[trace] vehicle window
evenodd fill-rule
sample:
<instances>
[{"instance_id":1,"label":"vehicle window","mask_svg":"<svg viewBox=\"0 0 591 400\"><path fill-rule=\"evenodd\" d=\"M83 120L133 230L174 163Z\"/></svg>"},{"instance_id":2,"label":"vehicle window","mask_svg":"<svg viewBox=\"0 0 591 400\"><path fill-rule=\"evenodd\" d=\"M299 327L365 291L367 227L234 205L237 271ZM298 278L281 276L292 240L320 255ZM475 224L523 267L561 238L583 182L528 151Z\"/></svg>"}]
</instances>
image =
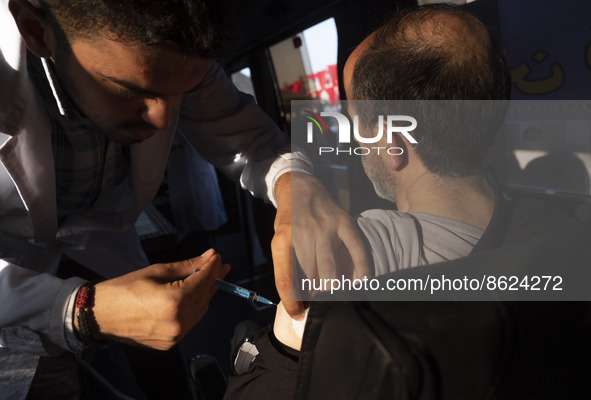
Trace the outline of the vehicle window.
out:
<instances>
[{"instance_id":1,"label":"vehicle window","mask_svg":"<svg viewBox=\"0 0 591 400\"><path fill-rule=\"evenodd\" d=\"M289 126L291 119L291 102L295 100L306 100L315 99L315 110L309 110L319 115L324 111L341 112L341 107L338 101L340 99L337 63L338 35L334 19L330 18L301 32L290 38L274 45L269 48L280 93L281 107ZM348 209L350 196L347 173L347 157L330 156L317 158L313 156L314 151L309 151L314 163L315 175L326 183L327 189L344 208ZM340 146L337 139L338 127L329 119L327 135L322 138L326 146Z\"/></svg>"},{"instance_id":2,"label":"vehicle window","mask_svg":"<svg viewBox=\"0 0 591 400\"><path fill-rule=\"evenodd\" d=\"M339 98L337 67L337 32L334 19L330 18L295 35L288 39L274 45L269 48L281 97L281 105L289 121L289 117L291 106L291 100L321 99L328 101L326 107L333 105Z\"/></svg>"},{"instance_id":3,"label":"vehicle window","mask_svg":"<svg viewBox=\"0 0 591 400\"><path fill-rule=\"evenodd\" d=\"M252 95L256 101L256 97L251 75L250 67L249 69L248 67L232 74L231 75L231 79L236 87L242 92Z\"/></svg>"}]
</instances>

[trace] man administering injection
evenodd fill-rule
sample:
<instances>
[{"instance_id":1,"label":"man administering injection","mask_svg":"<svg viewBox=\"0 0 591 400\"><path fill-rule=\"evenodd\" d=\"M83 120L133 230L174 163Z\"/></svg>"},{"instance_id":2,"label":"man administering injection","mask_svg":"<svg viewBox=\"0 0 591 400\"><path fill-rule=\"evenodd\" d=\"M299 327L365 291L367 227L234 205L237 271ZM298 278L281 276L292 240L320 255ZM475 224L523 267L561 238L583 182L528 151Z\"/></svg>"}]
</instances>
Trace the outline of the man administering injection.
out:
<instances>
[{"instance_id":1,"label":"man administering injection","mask_svg":"<svg viewBox=\"0 0 591 400\"><path fill-rule=\"evenodd\" d=\"M221 47L224 30L222 2L201 0L184 1L38 0L0 0L0 162L0 398L23 398L43 378L34 371L55 361L65 352L78 352L98 340L112 340L165 350L177 343L201 319L215 290L214 281L223 278L229 270L213 250L191 260L150 266L134 229L134 222L155 195L160 185L175 132L179 131L203 157L247 189L277 206L276 233L272 246L278 292L291 316L304 312L302 304L291 300L291 253L314 274L329 274L335 262L330 252L317 252L344 242L361 265L367 265L363 247L350 218L332 202L310 172L305 155L290 148L287 136L258 108L251 97L238 92L215 59ZM76 277L65 280L54 277L65 255L106 279L95 285ZM299 223L307 227L307 236L291 239L291 209L311 210ZM59 378L75 377L52 387L76 391L75 374L62 373ZM301 195L292 205L291 186L296 184ZM44 399L52 398L52 391L41 391Z\"/></svg>"}]
</instances>

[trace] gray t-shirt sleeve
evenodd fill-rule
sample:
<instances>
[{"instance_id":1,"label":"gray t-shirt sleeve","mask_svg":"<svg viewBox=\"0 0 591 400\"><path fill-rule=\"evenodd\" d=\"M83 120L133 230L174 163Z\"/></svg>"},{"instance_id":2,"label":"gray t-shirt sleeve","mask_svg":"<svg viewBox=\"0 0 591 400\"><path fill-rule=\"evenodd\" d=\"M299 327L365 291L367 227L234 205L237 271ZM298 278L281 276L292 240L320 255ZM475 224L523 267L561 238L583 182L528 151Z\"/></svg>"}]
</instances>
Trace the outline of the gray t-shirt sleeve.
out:
<instances>
[{"instance_id":1,"label":"gray t-shirt sleeve","mask_svg":"<svg viewBox=\"0 0 591 400\"><path fill-rule=\"evenodd\" d=\"M374 275L378 276L390 272L407 268L460 258L468 255L481 236L483 231L477 228L461 222L438 216L422 213L407 214L392 210L369 210L362 213L357 221L370 246L374 264Z\"/></svg>"}]
</instances>

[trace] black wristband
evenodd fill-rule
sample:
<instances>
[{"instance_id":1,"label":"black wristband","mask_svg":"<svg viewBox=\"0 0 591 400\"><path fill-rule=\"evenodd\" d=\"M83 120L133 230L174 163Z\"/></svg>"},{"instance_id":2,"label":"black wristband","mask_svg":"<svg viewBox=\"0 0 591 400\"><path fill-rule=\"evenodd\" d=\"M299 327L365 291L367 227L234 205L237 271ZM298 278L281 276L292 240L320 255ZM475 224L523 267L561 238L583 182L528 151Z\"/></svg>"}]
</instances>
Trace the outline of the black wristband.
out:
<instances>
[{"instance_id":1,"label":"black wristband","mask_svg":"<svg viewBox=\"0 0 591 400\"><path fill-rule=\"evenodd\" d=\"M86 345L96 344L100 341L97 338L99 334L99 327L92 312L92 308L94 304L94 282L88 282L81 286L76 295L75 307L77 308L76 316L78 324L78 332L80 340Z\"/></svg>"}]
</instances>

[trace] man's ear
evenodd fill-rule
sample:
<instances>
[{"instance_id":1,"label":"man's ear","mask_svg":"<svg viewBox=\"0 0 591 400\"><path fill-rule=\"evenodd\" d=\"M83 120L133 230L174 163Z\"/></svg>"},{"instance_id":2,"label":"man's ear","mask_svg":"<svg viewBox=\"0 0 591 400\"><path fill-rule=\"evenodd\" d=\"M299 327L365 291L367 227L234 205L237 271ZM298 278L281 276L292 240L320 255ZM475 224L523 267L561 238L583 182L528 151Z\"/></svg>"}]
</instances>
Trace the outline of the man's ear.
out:
<instances>
[{"instance_id":1,"label":"man's ear","mask_svg":"<svg viewBox=\"0 0 591 400\"><path fill-rule=\"evenodd\" d=\"M9 0L9 8L20 32L22 37L25 42L28 49L34 54L40 57L52 57L51 45L48 43L51 32L49 21L43 9L35 6L27 0Z\"/></svg>"},{"instance_id":2,"label":"man's ear","mask_svg":"<svg viewBox=\"0 0 591 400\"><path fill-rule=\"evenodd\" d=\"M390 170L399 171L406 167L409 161L409 151L410 143L398 132L392 132L392 143L387 143L386 151L383 154L384 165ZM387 132L387 124L384 122L384 132Z\"/></svg>"}]
</instances>

